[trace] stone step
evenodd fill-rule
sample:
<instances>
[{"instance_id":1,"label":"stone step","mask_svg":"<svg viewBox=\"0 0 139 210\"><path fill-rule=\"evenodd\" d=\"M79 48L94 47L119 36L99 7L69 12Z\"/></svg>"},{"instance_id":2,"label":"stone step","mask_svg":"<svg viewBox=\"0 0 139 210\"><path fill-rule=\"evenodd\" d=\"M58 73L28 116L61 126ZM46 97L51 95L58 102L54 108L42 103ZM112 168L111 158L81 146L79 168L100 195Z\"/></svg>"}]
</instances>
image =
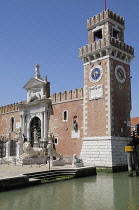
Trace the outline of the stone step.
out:
<instances>
[{"instance_id":1,"label":"stone step","mask_svg":"<svg viewBox=\"0 0 139 210\"><path fill-rule=\"evenodd\" d=\"M70 175L75 175L75 173L73 172L69 172L71 173L58 173L54 174L56 173L52 174L46 174L34 175L36 174L28 176L27 174L28 179L29 178L39 179L50 178L59 176Z\"/></svg>"},{"instance_id":2,"label":"stone step","mask_svg":"<svg viewBox=\"0 0 139 210\"><path fill-rule=\"evenodd\" d=\"M70 169L66 170L54 170L48 171L36 172L32 173L24 174L25 175L30 179L39 179L50 178L50 180L53 176L53 178L59 176L70 175L74 175L76 174L76 170L74 169L70 170Z\"/></svg>"},{"instance_id":3,"label":"stone step","mask_svg":"<svg viewBox=\"0 0 139 210\"><path fill-rule=\"evenodd\" d=\"M76 173L77 170L73 169L68 169L64 170L51 170L36 172L34 172L23 174L29 176L34 175L45 174L49 174L60 173L58 172L62 173L66 173L64 172L69 173L73 172Z\"/></svg>"},{"instance_id":4,"label":"stone step","mask_svg":"<svg viewBox=\"0 0 139 210\"><path fill-rule=\"evenodd\" d=\"M31 186L35 184L36 186L36 184L40 184L41 182L41 180L33 178L29 178L29 185Z\"/></svg>"}]
</instances>

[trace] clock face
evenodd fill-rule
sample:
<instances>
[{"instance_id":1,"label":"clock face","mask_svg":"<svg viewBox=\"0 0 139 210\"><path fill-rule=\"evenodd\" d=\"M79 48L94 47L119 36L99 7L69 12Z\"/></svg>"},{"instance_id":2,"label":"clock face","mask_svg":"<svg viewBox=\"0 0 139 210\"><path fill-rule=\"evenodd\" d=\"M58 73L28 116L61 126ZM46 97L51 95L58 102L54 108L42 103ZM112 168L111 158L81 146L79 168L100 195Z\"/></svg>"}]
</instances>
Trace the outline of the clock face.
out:
<instances>
[{"instance_id":1,"label":"clock face","mask_svg":"<svg viewBox=\"0 0 139 210\"><path fill-rule=\"evenodd\" d=\"M98 82L101 78L103 73L103 70L101 66L97 65L95 67L94 65L90 72L89 77L90 81L94 83Z\"/></svg>"},{"instance_id":2,"label":"clock face","mask_svg":"<svg viewBox=\"0 0 139 210\"><path fill-rule=\"evenodd\" d=\"M126 79L126 74L125 70L122 66L118 65L119 66L116 66L115 70L115 74L116 78L120 83L124 83Z\"/></svg>"}]
</instances>

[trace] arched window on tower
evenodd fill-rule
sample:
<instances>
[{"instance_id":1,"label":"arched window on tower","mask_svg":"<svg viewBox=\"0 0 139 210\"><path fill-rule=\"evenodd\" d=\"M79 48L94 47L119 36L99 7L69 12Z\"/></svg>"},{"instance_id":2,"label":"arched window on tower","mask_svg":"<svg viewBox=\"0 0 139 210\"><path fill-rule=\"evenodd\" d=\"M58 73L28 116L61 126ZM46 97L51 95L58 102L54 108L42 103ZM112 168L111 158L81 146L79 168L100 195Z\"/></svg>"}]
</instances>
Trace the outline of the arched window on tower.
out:
<instances>
[{"instance_id":1,"label":"arched window on tower","mask_svg":"<svg viewBox=\"0 0 139 210\"><path fill-rule=\"evenodd\" d=\"M94 32L94 41L100 41L98 40L102 39L102 29L100 29Z\"/></svg>"},{"instance_id":2,"label":"arched window on tower","mask_svg":"<svg viewBox=\"0 0 139 210\"><path fill-rule=\"evenodd\" d=\"M115 29L113 29L113 38L115 39L119 39L119 31Z\"/></svg>"},{"instance_id":3,"label":"arched window on tower","mask_svg":"<svg viewBox=\"0 0 139 210\"><path fill-rule=\"evenodd\" d=\"M10 131L13 132L14 130L14 117L11 117L10 122Z\"/></svg>"}]
</instances>

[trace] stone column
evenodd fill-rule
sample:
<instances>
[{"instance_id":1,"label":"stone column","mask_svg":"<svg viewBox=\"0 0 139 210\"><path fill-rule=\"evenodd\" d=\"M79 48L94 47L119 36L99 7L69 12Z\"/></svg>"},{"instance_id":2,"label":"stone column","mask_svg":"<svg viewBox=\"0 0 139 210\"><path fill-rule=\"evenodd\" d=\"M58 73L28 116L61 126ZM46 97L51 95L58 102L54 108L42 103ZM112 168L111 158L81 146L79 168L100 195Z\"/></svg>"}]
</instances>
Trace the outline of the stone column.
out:
<instances>
[{"instance_id":1,"label":"stone column","mask_svg":"<svg viewBox=\"0 0 139 210\"><path fill-rule=\"evenodd\" d=\"M22 132L25 133L25 115L23 115L22 120L23 125L22 126Z\"/></svg>"},{"instance_id":2,"label":"stone column","mask_svg":"<svg viewBox=\"0 0 139 210\"><path fill-rule=\"evenodd\" d=\"M9 140L6 144L6 158L9 158L10 156L10 142Z\"/></svg>"},{"instance_id":3,"label":"stone column","mask_svg":"<svg viewBox=\"0 0 139 210\"><path fill-rule=\"evenodd\" d=\"M30 136L29 133L29 122L27 125L27 140L29 141Z\"/></svg>"},{"instance_id":4,"label":"stone column","mask_svg":"<svg viewBox=\"0 0 139 210\"><path fill-rule=\"evenodd\" d=\"M46 116L46 112L44 112L44 138L46 141L47 137L47 125Z\"/></svg>"},{"instance_id":5,"label":"stone column","mask_svg":"<svg viewBox=\"0 0 139 210\"><path fill-rule=\"evenodd\" d=\"M46 129L46 112L42 112L42 116L41 129L41 136L40 143L40 147L45 148L46 148L47 132L46 134L47 130Z\"/></svg>"},{"instance_id":6,"label":"stone column","mask_svg":"<svg viewBox=\"0 0 139 210\"><path fill-rule=\"evenodd\" d=\"M44 137L44 112L42 112L41 115L41 120L42 118L41 123L41 138L43 141Z\"/></svg>"},{"instance_id":7,"label":"stone column","mask_svg":"<svg viewBox=\"0 0 139 210\"><path fill-rule=\"evenodd\" d=\"M22 117L24 116L20 115L21 128L22 132L23 130L23 124Z\"/></svg>"},{"instance_id":8,"label":"stone column","mask_svg":"<svg viewBox=\"0 0 139 210\"><path fill-rule=\"evenodd\" d=\"M27 138L27 115L25 115L24 118L24 131L22 132Z\"/></svg>"}]
</instances>

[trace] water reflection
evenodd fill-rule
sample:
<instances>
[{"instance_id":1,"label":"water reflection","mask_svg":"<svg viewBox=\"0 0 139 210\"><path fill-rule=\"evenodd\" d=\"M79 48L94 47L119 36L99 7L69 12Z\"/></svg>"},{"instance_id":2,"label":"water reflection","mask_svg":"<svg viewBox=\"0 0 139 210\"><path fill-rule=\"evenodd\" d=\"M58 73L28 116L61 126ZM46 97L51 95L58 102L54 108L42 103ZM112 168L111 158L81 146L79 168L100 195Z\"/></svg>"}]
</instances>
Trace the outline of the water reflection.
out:
<instances>
[{"instance_id":1,"label":"water reflection","mask_svg":"<svg viewBox=\"0 0 139 210\"><path fill-rule=\"evenodd\" d=\"M135 177L128 177L126 173L118 173L113 175L114 189L114 193L115 193L114 197L115 199L114 203L115 209L119 209L124 210L122 209L133 210L138 210L139 208L139 201L138 197L139 193L139 177L133 176Z\"/></svg>"},{"instance_id":2,"label":"water reflection","mask_svg":"<svg viewBox=\"0 0 139 210\"><path fill-rule=\"evenodd\" d=\"M97 176L75 179L48 184L36 186L28 188L6 192L0 193L0 210L54 210L106 210L135 210L139 209L139 203L138 199L139 191L139 177L128 177L127 173L118 173L114 174L108 173L99 173Z\"/></svg>"}]
</instances>

